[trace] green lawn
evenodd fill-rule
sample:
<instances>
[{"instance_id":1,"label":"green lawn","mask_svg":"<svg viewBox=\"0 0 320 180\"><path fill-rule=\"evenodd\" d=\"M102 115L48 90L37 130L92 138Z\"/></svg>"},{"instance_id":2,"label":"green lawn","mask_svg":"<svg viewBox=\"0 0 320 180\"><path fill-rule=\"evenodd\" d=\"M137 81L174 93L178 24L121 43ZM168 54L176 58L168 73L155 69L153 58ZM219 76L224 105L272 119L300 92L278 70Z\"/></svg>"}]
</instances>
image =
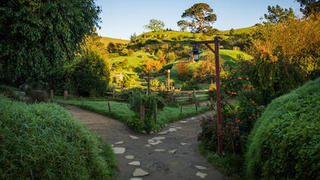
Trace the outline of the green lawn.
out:
<instances>
[{"instance_id":1,"label":"green lawn","mask_svg":"<svg viewBox=\"0 0 320 180\"><path fill-rule=\"evenodd\" d=\"M85 100L83 104L80 100L62 100L60 99L55 101L59 103L73 105L96 112L100 114L104 115L120 120L125 123L132 121L135 115L133 111L129 109L128 104L120 102L109 101L110 103L111 111L110 113L108 109L108 105L107 101L90 101ZM156 124L154 125L153 130L160 130L165 124L181 119L202 113L209 110L209 107L199 107L197 112L195 107L183 107L182 111L182 115L180 115L180 107L176 107L166 106L163 110L159 111L157 116L158 120Z\"/></svg>"}]
</instances>

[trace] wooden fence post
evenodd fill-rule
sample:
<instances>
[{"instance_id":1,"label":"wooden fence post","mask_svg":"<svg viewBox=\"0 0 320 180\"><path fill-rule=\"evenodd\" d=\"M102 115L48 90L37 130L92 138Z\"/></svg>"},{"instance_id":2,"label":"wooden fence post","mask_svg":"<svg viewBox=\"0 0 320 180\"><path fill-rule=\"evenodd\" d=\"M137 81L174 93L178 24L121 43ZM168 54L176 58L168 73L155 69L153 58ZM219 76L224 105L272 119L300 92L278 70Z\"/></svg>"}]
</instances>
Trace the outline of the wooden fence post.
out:
<instances>
[{"instance_id":1,"label":"wooden fence post","mask_svg":"<svg viewBox=\"0 0 320 180\"><path fill-rule=\"evenodd\" d=\"M197 97L194 98L196 98L195 102L196 112L198 111L198 101Z\"/></svg>"},{"instance_id":2,"label":"wooden fence post","mask_svg":"<svg viewBox=\"0 0 320 180\"><path fill-rule=\"evenodd\" d=\"M66 90L64 90L64 100L67 100L68 95L68 91Z\"/></svg>"},{"instance_id":3,"label":"wooden fence post","mask_svg":"<svg viewBox=\"0 0 320 180\"><path fill-rule=\"evenodd\" d=\"M108 101L108 108L110 114L111 112L111 110L110 101Z\"/></svg>"},{"instance_id":4,"label":"wooden fence post","mask_svg":"<svg viewBox=\"0 0 320 180\"><path fill-rule=\"evenodd\" d=\"M157 103L155 103L154 116L154 120L156 124L157 122Z\"/></svg>"},{"instance_id":5,"label":"wooden fence post","mask_svg":"<svg viewBox=\"0 0 320 180\"><path fill-rule=\"evenodd\" d=\"M140 104L140 118L144 125L145 117L145 108L144 104Z\"/></svg>"},{"instance_id":6,"label":"wooden fence post","mask_svg":"<svg viewBox=\"0 0 320 180\"><path fill-rule=\"evenodd\" d=\"M51 102L53 102L54 94L54 92L52 88L50 91Z\"/></svg>"}]
</instances>

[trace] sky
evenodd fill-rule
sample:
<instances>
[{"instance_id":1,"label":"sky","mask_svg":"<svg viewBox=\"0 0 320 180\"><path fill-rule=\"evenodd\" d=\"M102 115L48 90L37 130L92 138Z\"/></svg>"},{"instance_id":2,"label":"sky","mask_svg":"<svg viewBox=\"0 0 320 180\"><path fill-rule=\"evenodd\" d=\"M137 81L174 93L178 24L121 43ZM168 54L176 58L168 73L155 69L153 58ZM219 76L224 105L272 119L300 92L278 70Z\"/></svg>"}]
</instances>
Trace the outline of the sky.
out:
<instances>
[{"instance_id":1,"label":"sky","mask_svg":"<svg viewBox=\"0 0 320 180\"><path fill-rule=\"evenodd\" d=\"M301 15L299 8L299 4L294 0L201 0L203 1L195 0L95 0L96 4L101 7L102 11L100 15L101 20L100 25L101 29L98 29L98 34L102 36L129 40L131 35L135 33L138 35L149 30L145 29L144 26L149 23L150 19L157 19L163 21L165 25L165 28L169 28L175 30L181 30L177 25L177 21L181 20L182 13L196 3L207 3L214 11L217 16L217 21L211 25L220 30L226 30L240 28L249 27L261 22L260 18L267 13L267 9L268 5L279 5L283 8L292 8L296 14Z\"/></svg>"}]
</instances>

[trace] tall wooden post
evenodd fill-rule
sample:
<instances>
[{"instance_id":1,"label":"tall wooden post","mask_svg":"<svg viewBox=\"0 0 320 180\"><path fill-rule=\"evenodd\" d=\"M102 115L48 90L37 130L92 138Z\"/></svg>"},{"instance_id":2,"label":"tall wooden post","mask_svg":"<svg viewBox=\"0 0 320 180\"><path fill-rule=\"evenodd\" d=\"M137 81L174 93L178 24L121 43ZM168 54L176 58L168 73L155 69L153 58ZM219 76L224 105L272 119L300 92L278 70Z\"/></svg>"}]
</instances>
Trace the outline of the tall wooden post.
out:
<instances>
[{"instance_id":1,"label":"tall wooden post","mask_svg":"<svg viewBox=\"0 0 320 180\"><path fill-rule=\"evenodd\" d=\"M205 44L215 55L215 60L216 76L216 80L217 98L217 113L218 119L217 123L218 131L218 151L219 155L222 155L222 125L221 110L221 106L220 83L220 73L219 54L219 47L220 37L214 37L216 38L212 41L202 41L195 42L193 43L198 43ZM211 49L213 48L208 44L210 43L214 43L215 45L215 49Z\"/></svg>"},{"instance_id":2,"label":"tall wooden post","mask_svg":"<svg viewBox=\"0 0 320 180\"><path fill-rule=\"evenodd\" d=\"M221 156L222 152L222 127L221 110L221 105L220 84L220 72L219 55L219 43L220 41L218 37L215 37L214 41L215 47L215 57L216 75L216 80L217 98L217 112L218 120L217 124L218 130L218 152Z\"/></svg>"}]
</instances>

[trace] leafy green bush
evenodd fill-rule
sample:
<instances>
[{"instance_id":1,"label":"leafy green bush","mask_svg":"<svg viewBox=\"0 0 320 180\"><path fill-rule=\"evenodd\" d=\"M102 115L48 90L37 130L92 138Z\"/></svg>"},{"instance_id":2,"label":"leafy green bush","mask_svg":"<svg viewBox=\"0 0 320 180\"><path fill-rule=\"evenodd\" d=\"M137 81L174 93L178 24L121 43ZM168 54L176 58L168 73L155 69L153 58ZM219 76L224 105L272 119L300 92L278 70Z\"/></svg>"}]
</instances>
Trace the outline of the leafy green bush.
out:
<instances>
[{"instance_id":1,"label":"leafy green bush","mask_svg":"<svg viewBox=\"0 0 320 180\"><path fill-rule=\"evenodd\" d=\"M0 115L1 119L0 124L0 179L116 179L116 167L113 153L109 145L105 143L95 135L90 132L72 118L70 114L63 108L54 104L39 104L29 105L19 102L14 102L0 95Z\"/></svg>"},{"instance_id":2,"label":"leafy green bush","mask_svg":"<svg viewBox=\"0 0 320 180\"><path fill-rule=\"evenodd\" d=\"M148 132L150 132L153 128L155 125L153 115L156 109L163 109L165 104L163 99L155 94L146 95L140 91L136 91L131 95L129 99L130 105L130 109L131 109L138 114L140 113L140 107L142 103L145 107L145 115L144 124L143 128ZM141 121L140 118L134 118L134 120L139 121Z\"/></svg>"},{"instance_id":3,"label":"leafy green bush","mask_svg":"<svg viewBox=\"0 0 320 180\"><path fill-rule=\"evenodd\" d=\"M70 82L71 86L76 94L83 96L102 96L107 89L110 76L110 70L108 64L104 58L97 52L92 50L88 50L87 52L77 58L77 59L70 69Z\"/></svg>"},{"instance_id":4,"label":"leafy green bush","mask_svg":"<svg viewBox=\"0 0 320 180\"><path fill-rule=\"evenodd\" d=\"M248 150L246 157L246 173L248 178L255 179L316 179L320 177L320 158L319 154L320 150L320 105L320 77L291 92L274 100L268 106L265 111L255 125L249 137Z\"/></svg>"}]
</instances>

